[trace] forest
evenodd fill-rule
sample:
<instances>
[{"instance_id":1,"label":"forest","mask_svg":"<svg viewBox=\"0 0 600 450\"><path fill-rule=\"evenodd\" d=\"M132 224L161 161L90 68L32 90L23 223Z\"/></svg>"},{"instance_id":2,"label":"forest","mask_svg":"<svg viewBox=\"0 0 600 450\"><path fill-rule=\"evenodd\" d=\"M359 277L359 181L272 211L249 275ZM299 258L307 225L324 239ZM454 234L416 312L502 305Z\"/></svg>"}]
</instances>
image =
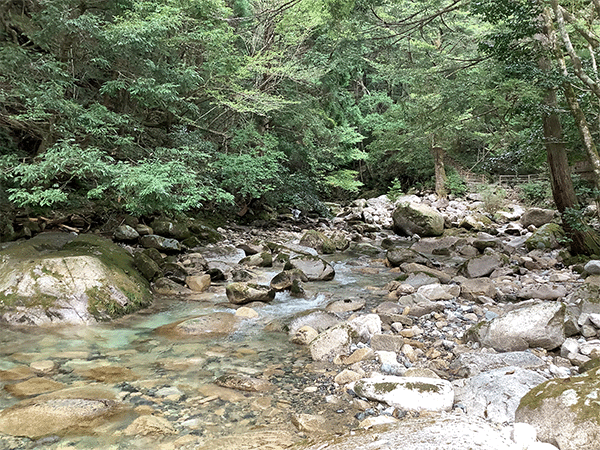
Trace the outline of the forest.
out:
<instances>
[{"instance_id":1,"label":"forest","mask_svg":"<svg viewBox=\"0 0 600 450\"><path fill-rule=\"evenodd\" d=\"M590 234L581 214L582 197L597 198L600 163L595 143L600 133L600 79L596 56L600 46L600 1L537 0L1 0L0 13L0 209L6 217L75 212L99 218L114 214L141 216L215 212L256 217L260 212L296 208L304 212L324 210L323 202L429 188L441 196L462 194L464 187L457 167L486 175L548 173L553 200L581 252L590 252ZM572 176L570 166L584 160L591 169L589 182ZM533 196L544 186L530 186Z\"/></svg>"}]
</instances>

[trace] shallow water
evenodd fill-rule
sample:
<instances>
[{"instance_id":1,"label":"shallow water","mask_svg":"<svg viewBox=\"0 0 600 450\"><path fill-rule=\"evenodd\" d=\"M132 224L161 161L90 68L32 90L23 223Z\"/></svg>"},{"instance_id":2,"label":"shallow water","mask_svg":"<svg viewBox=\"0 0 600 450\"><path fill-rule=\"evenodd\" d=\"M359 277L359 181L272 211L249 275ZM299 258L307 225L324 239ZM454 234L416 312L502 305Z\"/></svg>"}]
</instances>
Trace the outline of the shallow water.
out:
<instances>
[{"instance_id":1,"label":"shallow water","mask_svg":"<svg viewBox=\"0 0 600 450\"><path fill-rule=\"evenodd\" d=\"M327 404L326 398L330 384L324 379L328 370L313 365L306 348L289 343L287 333L267 330L277 328L295 315L304 311L323 308L331 301L350 298L381 299L382 292L375 292L396 276L379 262L366 263L340 259L340 254L330 258L336 269L336 278L330 282L306 283L308 298L298 299L281 292L271 304L255 308L260 317L244 321L235 333L227 337L207 340L193 337L175 340L154 333L155 328L180 320L217 311L234 311L223 306L226 299L222 288L204 302L194 302L179 298L156 298L152 307L109 324L48 329L0 329L0 371L28 365L33 361L52 360L60 366L60 371L51 378L68 386L105 386L113 389L124 403L139 410L145 408L169 421L177 433L157 438L126 435L122 433L138 414L132 413L97 429L94 436L51 437L37 443L25 439L0 437L0 449L27 448L69 449L200 448L194 438L208 441L221 436L236 436L254 430L290 429L289 417L293 413L317 413L338 408ZM218 388L211 383L222 374L242 374L267 379L275 385L275 390L267 393L252 393ZM90 370L104 366L114 366L131 370L135 379L97 381L90 376ZM11 406L21 401L1 388L11 382L0 382L0 409ZM270 269L261 274L264 283L269 281L277 272ZM305 436L296 432L299 440Z\"/></svg>"}]
</instances>

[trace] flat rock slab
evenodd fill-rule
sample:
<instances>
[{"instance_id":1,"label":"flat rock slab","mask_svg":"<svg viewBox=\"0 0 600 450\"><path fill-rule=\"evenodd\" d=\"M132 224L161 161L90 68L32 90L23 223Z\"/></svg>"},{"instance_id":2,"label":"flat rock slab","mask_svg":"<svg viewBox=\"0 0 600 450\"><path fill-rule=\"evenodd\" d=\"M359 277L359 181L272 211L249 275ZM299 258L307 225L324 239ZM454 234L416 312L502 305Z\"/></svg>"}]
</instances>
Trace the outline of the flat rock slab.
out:
<instances>
[{"instance_id":1,"label":"flat rock slab","mask_svg":"<svg viewBox=\"0 0 600 450\"><path fill-rule=\"evenodd\" d=\"M452 373L458 376L465 377L471 377L477 375L482 372L486 372L495 369L511 366L518 367L524 369L536 369L545 367L546 363L540 358L528 351L520 352L490 353L476 352L478 353L465 353L461 354L454 360L450 366Z\"/></svg>"},{"instance_id":2,"label":"flat rock slab","mask_svg":"<svg viewBox=\"0 0 600 450\"><path fill-rule=\"evenodd\" d=\"M351 385L357 395L373 400L379 401L406 411L448 411L452 408L454 400L454 391L451 383L445 380L433 378L386 376L377 376L379 377L365 378L360 380Z\"/></svg>"},{"instance_id":3,"label":"flat rock slab","mask_svg":"<svg viewBox=\"0 0 600 450\"><path fill-rule=\"evenodd\" d=\"M172 337L183 337L190 336L206 338L210 338L227 335L233 333L236 329L240 319L235 316L235 314L224 312L216 312L214 313L180 321L160 327L155 330L158 334L162 334Z\"/></svg>"},{"instance_id":4,"label":"flat rock slab","mask_svg":"<svg viewBox=\"0 0 600 450\"><path fill-rule=\"evenodd\" d=\"M364 432L342 437L329 442L320 441L310 446L305 450L351 450L362 449L385 450L501 450L515 450L515 444L500 430L495 426L479 418L456 414L442 414L436 417L423 417L403 420L396 426L389 426L383 430L377 429L373 432Z\"/></svg>"}]
</instances>

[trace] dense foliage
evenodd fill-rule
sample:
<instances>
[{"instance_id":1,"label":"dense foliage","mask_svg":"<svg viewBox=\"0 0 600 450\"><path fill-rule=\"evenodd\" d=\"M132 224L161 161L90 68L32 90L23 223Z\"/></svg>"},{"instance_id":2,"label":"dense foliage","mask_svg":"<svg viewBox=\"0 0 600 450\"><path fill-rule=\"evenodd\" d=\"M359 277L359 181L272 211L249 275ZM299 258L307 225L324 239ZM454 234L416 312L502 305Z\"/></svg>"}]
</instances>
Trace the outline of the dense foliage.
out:
<instances>
[{"instance_id":1,"label":"dense foliage","mask_svg":"<svg viewBox=\"0 0 600 450\"><path fill-rule=\"evenodd\" d=\"M414 187L432 186L435 148L450 156L446 163L494 173L526 173L539 172L545 161L540 116L544 85L531 57L541 49L523 44L537 28L530 2L471 2L456 0L90 0L7 0L0 5L0 197L2 208L20 208L31 214L51 209L79 210L91 207L127 211L137 215L197 211L201 209L229 208L242 214L256 206L293 206L310 211L326 198L347 199L365 192L406 191ZM588 85L579 100L595 124L598 110L593 88ZM588 6L572 3L570 17L581 13L580 25L593 35L597 23L584 19ZM579 149L579 132L573 119L565 120L565 137ZM452 170L445 186L458 196L465 191L459 176ZM591 62L596 47L588 50L581 33L575 49Z\"/></svg>"}]
</instances>

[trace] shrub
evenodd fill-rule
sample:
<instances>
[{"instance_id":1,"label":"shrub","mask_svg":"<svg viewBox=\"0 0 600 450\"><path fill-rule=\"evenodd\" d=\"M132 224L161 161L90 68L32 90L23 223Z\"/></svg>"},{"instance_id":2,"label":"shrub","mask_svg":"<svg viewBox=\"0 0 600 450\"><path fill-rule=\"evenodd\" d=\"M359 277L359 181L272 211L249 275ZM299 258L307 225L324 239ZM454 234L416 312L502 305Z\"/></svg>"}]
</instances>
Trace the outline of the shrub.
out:
<instances>
[{"instance_id":1,"label":"shrub","mask_svg":"<svg viewBox=\"0 0 600 450\"><path fill-rule=\"evenodd\" d=\"M536 181L534 182L526 183L518 186L519 198L525 203L532 205L541 205L547 203L551 198L551 193L549 181Z\"/></svg>"}]
</instances>

